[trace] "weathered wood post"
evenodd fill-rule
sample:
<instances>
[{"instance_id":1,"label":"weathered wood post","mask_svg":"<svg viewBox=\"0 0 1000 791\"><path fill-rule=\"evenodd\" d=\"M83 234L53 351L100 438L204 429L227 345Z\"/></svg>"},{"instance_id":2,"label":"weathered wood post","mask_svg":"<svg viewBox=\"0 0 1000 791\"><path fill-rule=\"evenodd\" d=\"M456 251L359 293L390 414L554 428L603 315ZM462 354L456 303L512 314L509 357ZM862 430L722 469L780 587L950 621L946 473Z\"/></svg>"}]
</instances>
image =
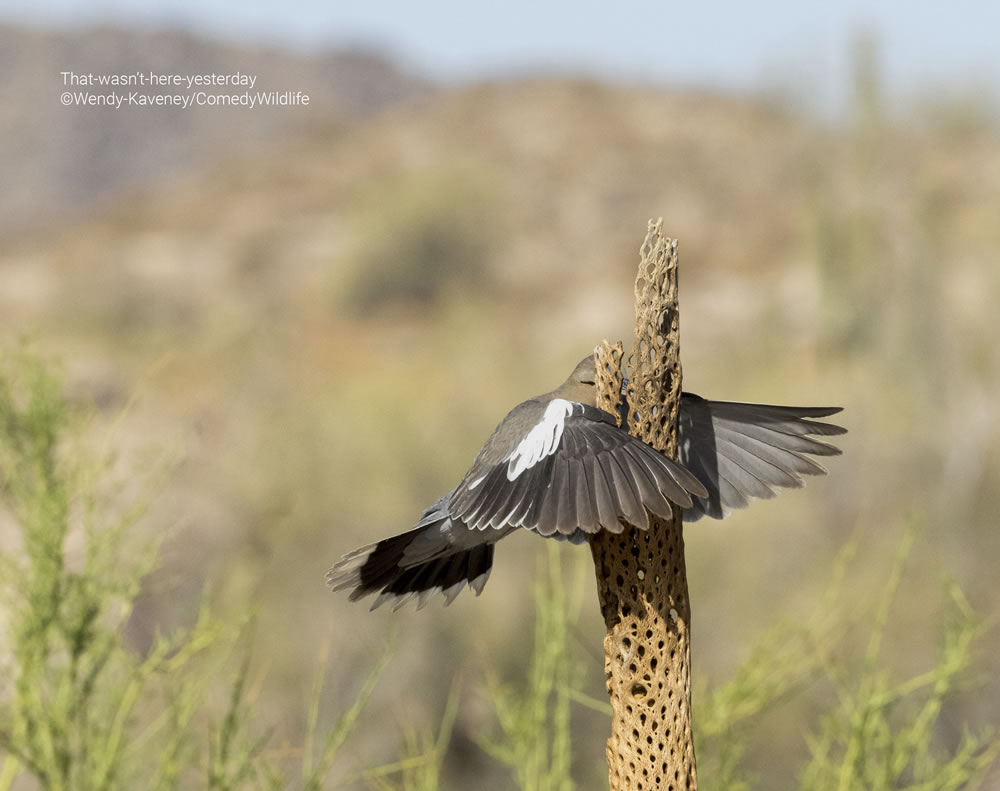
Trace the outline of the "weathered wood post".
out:
<instances>
[{"instance_id":1,"label":"weathered wood post","mask_svg":"<svg viewBox=\"0 0 1000 791\"><path fill-rule=\"evenodd\" d=\"M670 521L652 517L648 532L627 526L620 535L602 531L591 541L599 597L607 629L604 642L606 683L613 711L612 730L606 749L611 791L689 791L697 787L690 704L690 614L680 508L676 508ZM676 460L678 415L681 392L677 282L677 242L662 236L662 220L649 223L636 280L636 323L626 398L629 432ZM623 345L604 343L596 349L598 406L617 414L622 381Z\"/></svg>"}]
</instances>

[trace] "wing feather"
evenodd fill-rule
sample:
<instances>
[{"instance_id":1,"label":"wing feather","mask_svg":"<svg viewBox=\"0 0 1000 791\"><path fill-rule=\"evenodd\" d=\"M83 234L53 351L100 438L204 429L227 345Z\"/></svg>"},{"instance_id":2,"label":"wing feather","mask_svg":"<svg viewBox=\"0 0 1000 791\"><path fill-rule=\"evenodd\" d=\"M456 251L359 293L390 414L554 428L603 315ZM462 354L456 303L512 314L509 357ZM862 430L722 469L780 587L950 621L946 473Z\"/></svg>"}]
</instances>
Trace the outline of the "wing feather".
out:
<instances>
[{"instance_id":1,"label":"wing feather","mask_svg":"<svg viewBox=\"0 0 1000 791\"><path fill-rule=\"evenodd\" d=\"M625 452L631 462L630 467L639 490L641 501L649 511L664 519L669 519L673 511L670 502L661 490L654 472L644 454L637 450L629 447Z\"/></svg>"},{"instance_id":2,"label":"wing feather","mask_svg":"<svg viewBox=\"0 0 1000 791\"><path fill-rule=\"evenodd\" d=\"M802 475L824 475L825 469L810 456L835 456L841 453L840 449L814 437L843 435L847 430L840 426L815 420L841 412L837 407L792 407L732 402L714 402L686 393L682 397L680 415L679 457L682 465L704 484L707 494L696 498L684 515L685 521L693 521L705 515L723 519L732 509L745 507L751 499L773 497L777 488L797 488L803 485Z\"/></svg>"},{"instance_id":3,"label":"wing feather","mask_svg":"<svg viewBox=\"0 0 1000 791\"><path fill-rule=\"evenodd\" d=\"M568 483L568 462L557 455L552 462L552 472L549 484L544 492L540 494L541 505L537 522L533 528L538 534L547 537L560 531L560 520L563 516L560 512L559 507Z\"/></svg>"},{"instance_id":4,"label":"wing feather","mask_svg":"<svg viewBox=\"0 0 1000 791\"><path fill-rule=\"evenodd\" d=\"M641 500L637 487L628 465L615 453L607 453L598 457L599 463L604 463L610 471L614 487L614 492L620 508L619 512L629 524L645 530L649 528L649 518Z\"/></svg>"}]
</instances>

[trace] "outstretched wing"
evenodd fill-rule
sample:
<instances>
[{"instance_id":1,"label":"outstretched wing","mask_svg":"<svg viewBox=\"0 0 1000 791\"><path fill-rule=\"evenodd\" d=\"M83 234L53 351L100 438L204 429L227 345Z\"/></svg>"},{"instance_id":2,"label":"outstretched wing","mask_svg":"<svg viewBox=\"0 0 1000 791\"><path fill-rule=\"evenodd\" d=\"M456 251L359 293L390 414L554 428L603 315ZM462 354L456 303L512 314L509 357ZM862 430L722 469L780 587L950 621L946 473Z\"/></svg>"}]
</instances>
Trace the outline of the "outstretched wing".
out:
<instances>
[{"instance_id":1,"label":"outstretched wing","mask_svg":"<svg viewBox=\"0 0 1000 791\"><path fill-rule=\"evenodd\" d=\"M669 518L673 504L685 508L693 505L692 495L707 496L709 492L687 470L619 428L613 416L597 408L561 399L552 399L545 407L527 402L520 407L524 414L513 413L507 419L523 429L504 445L490 443L491 453L481 455L452 495L448 513L472 530L523 527L544 536L579 539L581 531L590 535L602 528L617 533L623 529L622 521L642 528L648 527L648 511L660 517Z\"/></svg>"},{"instance_id":2,"label":"outstretched wing","mask_svg":"<svg viewBox=\"0 0 1000 791\"><path fill-rule=\"evenodd\" d=\"M684 521L694 521L705 515L719 519L726 517L731 509L746 507L751 499L774 497L776 488L803 486L802 476L825 474L826 470L810 456L833 456L842 453L838 448L812 436L832 436L847 433L843 427L813 420L841 412L840 407L795 407L711 401L685 392L681 399L679 431L679 461L703 483L707 490L707 496L697 496L684 512Z\"/></svg>"},{"instance_id":3,"label":"outstretched wing","mask_svg":"<svg viewBox=\"0 0 1000 791\"><path fill-rule=\"evenodd\" d=\"M580 542L602 528L621 533L624 522L648 528L648 512L669 518L673 506L692 507L692 495L707 496L708 491L685 469L617 427L614 417L598 409L558 398L544 404L526 402L515 409L486 445L459 486L430 506L412 530L351 552L331 569L326 580L334 590L349 589L353 600L378 592L373 608L390 601L396 610L415 596L422 607L435 592L442 592L447 604L467 585L479 594L487 581L492 564L494 543L521 526L545 536Z\"/></svg>"}]
</instances>

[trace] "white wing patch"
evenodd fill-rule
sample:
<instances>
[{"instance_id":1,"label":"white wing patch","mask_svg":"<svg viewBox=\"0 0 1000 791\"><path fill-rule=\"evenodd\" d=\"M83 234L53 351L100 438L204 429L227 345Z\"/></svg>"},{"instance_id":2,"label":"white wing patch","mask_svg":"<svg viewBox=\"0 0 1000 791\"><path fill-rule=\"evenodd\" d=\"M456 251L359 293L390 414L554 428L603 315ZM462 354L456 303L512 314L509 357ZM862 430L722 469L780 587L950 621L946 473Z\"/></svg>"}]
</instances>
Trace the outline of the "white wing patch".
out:
<instances>
[{"instance_id":1,"label":"white wing patch","mask_svg":"<svg viewBox=\"0 0 1000 791\"><path fill-rule=\"evenodd\" d=\"M565 418L571 415L577 405L573 402L558 398L552 400L546 408L541 421L532 428L509 457L508 462L507 479L512 482L523 472L551 454L558 448L564 428Z\"/></svg>"}]
</instances>

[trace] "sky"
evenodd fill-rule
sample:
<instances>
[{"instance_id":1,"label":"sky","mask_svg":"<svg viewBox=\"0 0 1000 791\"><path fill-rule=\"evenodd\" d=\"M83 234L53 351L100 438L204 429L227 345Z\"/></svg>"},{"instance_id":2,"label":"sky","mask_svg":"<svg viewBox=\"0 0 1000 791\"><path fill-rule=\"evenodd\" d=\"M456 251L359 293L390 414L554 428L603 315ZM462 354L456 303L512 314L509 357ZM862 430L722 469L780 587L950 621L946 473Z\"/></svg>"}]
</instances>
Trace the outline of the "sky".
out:
<instances>
[{"instance_id":1,"label":"sky","mask_svg":"<svg viewBox=\"0 0 1000 791\"><path fill-rule=\"evenodd\" d=\"M4 0L0 19L61 28L96 22L154 27L166 24L232 40L263 42L308 49L345 45L372 45L398 58L418 72L444 80L466 80L513 73L568 72L740 91L770 85L821 108L838 107L847 95L850 41L861 30L878 36L883 79L891 96L905 99L917 92L974 89L1000 101L1000 3L989 0L953 0L948 4L918 0L833 1L757 0L751 3L623 1L619 2L511 0L501 4L463 0L375 1L309 0L295 4L273 0L251 3L244 0Z\"/></svg>"}]
</instances>

